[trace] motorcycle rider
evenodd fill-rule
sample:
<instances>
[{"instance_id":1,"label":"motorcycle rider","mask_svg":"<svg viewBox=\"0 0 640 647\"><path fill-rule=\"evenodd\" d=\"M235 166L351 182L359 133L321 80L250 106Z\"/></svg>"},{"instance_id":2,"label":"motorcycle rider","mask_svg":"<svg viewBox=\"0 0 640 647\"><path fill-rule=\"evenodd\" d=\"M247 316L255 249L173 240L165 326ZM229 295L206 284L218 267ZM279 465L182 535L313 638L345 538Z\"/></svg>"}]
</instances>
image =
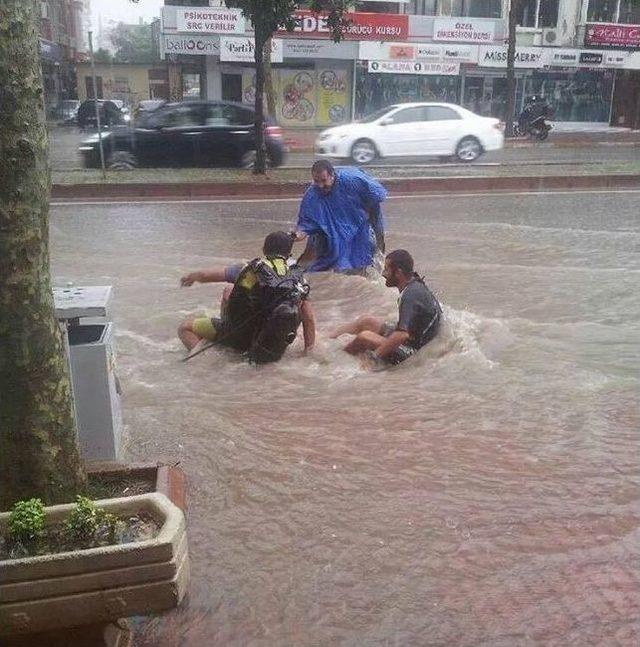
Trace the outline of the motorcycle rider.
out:
<instances>
[{"instance_id":1,"label":"motorcycle rider","mask_svg":"<svg viewBox=\"0 0 640 647\"><path fill-rule=\"evenodd\" d=\"M551 117L551 107L545 98L537 95L532 95L526 99L523 109L518 118L518 129L521 134L524 135L530 132L532 126L536 121L540 120L539 127L542 129L551 130L544 120Z\"/></svg>"}]
</instances>

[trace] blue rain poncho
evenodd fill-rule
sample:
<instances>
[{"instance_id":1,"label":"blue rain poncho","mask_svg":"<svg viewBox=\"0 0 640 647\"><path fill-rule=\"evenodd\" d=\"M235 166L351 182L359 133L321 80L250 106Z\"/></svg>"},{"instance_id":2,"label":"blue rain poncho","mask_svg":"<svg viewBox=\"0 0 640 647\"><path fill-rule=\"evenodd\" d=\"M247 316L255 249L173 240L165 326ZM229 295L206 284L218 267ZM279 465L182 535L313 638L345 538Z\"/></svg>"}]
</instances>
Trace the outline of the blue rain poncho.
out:
<instances>
[{"instance_id":1,"label":"blue rain poncho","mask_svg":"<svg viewBox=\"0 0 640 647\"><path fill-rule=\"evenodd\" d=\"M298 229L306 233L314 246L317 256L307 271L321 271L326 270L345 271L364 268L372 265L375 248L375 234L384 234L384 225L380 205L387 197L387 191L380 183L356 167L341 167L336 169L336 178L331 192L326 196L316 185L311 185L304 194L298 216ZM369 211L373 217L369 219Z\"/></svg>"}]
</instances>

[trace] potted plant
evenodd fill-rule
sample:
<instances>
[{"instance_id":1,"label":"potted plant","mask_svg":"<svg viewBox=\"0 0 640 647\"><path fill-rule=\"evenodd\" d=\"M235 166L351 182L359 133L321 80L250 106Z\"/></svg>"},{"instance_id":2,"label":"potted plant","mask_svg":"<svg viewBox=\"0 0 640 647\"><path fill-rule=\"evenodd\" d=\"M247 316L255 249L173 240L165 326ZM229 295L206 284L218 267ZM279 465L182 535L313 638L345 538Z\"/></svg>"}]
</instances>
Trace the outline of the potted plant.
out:
<instances>
[{"instance_id":1,"label":"potted plant","mask_svg":"<svg viewBox=\"0 0 640 647\"><path fill-rule=\"evenodd\" d=\"M110 622L127 616L151 614L176 607L185 595L189 578L188 550L184 514L162 493L153 493L93 502L80 496L77 503L44 507L33 499L16 505L11 513L0 513L0 537L5 543L0 558L0 641L4 638L77 626ZM143 534L134 532L137 523L146 524Z\"/></svg>"}]
</instances>

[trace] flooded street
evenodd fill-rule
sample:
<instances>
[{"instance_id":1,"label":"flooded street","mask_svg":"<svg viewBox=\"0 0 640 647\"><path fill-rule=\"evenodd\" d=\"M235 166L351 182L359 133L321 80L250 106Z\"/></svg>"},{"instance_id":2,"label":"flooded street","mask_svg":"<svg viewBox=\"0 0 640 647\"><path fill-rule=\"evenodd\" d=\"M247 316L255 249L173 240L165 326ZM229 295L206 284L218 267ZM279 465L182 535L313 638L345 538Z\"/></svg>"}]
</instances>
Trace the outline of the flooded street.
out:
<instances>
[{"instance_id":1,"label":"flooded street","mask_svg":"<svg viewBox=\"0 0 640 647\"><path fill-rule=\"evenodd\" d=\"M328 341L325 334L337 324L366 312L395 319L397 294L380 281L330 274L310 276L319 333L318 347L306 358L299 338L280 363L255 369L228 351L214 348L186 363L175 331L181 319L217 307L223 285L177 286L186 271L256 257L267 232L294 225L297 201L54 206L51 215L52 267L56 283L111 284L129 460L179 462L187 473L192 580L190 599L182 609L139 626L137 645L401 645L636 645L640 636L638 421L640 314L640 192L575 194L417 197L387 203L387 248L406 247L445 308L445 325L438 339L400 368L372 374L340 349L346 340Z\"/></svg>"}]
</instances>

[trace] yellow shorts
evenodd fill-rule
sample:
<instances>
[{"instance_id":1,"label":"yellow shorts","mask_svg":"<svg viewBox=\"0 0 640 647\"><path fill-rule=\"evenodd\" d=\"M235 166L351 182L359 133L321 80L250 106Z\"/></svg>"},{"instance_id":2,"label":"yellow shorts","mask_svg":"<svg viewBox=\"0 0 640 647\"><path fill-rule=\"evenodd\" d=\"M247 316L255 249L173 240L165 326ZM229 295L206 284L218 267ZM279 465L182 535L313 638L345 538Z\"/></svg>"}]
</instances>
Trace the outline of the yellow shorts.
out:
<instances>
[{"instance_id":1,"label":"yellow shorts","mask_svg":"<svg viewBox=\"0 0 640 647\"><path fill-rule=\"evenodd\" d=\"M206 317L194 319L192 326L193 332L199 337L211 341L215 341L221 330L221 321L218 319L214 319Z\"/></svg>"}]
</instances>

